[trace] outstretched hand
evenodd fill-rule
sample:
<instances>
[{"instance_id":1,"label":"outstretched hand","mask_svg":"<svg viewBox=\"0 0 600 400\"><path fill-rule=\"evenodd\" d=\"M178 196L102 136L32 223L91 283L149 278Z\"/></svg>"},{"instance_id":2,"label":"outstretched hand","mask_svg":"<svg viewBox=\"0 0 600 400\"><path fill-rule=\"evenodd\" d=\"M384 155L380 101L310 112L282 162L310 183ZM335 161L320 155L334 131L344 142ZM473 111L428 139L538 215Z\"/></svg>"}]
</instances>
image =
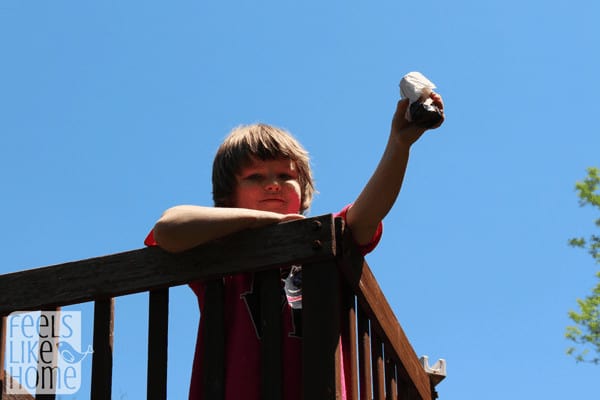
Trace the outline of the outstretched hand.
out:
<instances>
[{"instance_id":1,"label":"outstretched hand","mask_svg":"<svg viewBox=\"0 0 600 400\"><path fill-rule=\"evenodd\" d=\"M425 128L407 120L405 116L409 105L409 99L405 99L401 100L397 103L397 107L392 120L392 134L398 135L401 139L403 141L410 146L420 138L423 134L423 133L429 129L435 129L442 125L445 119L444 110L444 106L442 98L439 94L432 92L429 97L433 100L433 104L441 110L442 114L442 118L440 122L431 128Z\"/></svg>"}]
</instances>

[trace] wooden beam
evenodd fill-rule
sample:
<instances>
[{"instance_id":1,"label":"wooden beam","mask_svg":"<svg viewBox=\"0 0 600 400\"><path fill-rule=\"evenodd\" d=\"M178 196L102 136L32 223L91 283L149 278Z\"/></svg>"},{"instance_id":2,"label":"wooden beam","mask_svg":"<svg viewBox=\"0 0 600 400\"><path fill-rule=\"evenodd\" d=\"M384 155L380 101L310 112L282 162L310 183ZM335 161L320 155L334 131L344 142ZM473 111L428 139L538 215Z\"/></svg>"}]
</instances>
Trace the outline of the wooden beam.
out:
<instances>
[{"instance_id":1,"label":"wooden beam","mask_svg":"<svg viewBox=\"0 0 600 400\"><path fill-rule=\"evenodd\" d=\"M228 274L268 269L274 266L295 263L313 262L332 258L335 254L334 226L332 214L296 221L240 232L177 255L167 253L158 248L147 248L47 267L0 275L0 315L6 315L15 310L23 311L40 309L44 306L61 306L184 284L195 280L212 278Z\"/></svg>"}]
</instances>

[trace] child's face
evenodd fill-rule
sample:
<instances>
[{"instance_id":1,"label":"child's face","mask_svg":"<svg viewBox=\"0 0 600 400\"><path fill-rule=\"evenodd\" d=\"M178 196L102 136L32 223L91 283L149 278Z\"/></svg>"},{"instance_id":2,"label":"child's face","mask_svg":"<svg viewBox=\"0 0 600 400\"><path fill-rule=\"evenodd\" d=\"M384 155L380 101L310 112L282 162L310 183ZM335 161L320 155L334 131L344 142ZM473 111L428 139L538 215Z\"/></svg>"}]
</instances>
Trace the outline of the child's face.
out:
<instances>
[{"instance_id":1,"label":"child's face","mask_svg":"<svg viewBox=\"0 0 600 400\"><path fill-rule=\"evenodd\" d=\"M236 178L237 184L233 196L234 207L253 209L284 214L300 213L301 193L296 166L294 162L288 159L263 160L252 158L250 163L241 169Z\"/></svg>"}]
</instances>

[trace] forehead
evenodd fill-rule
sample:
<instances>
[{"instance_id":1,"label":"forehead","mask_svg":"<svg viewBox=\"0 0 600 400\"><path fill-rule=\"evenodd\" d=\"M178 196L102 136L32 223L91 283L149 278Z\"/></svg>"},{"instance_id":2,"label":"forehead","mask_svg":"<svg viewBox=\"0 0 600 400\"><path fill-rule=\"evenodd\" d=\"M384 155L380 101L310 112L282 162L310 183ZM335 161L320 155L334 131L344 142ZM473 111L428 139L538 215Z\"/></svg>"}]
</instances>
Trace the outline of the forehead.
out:
<instances>
[{"instance_id":1,"label":"forehead","mask_svg":"<svg viewBox=\"0 0 600 400\"><path fill-rule=\"evenodd\" d=\"M240 172L250 169L271 168L297 170L296 163L292 160L287 158L265 159L265 160L255 157L250 157L248 161L241 166Z\"/></svg>"}]
</instances>

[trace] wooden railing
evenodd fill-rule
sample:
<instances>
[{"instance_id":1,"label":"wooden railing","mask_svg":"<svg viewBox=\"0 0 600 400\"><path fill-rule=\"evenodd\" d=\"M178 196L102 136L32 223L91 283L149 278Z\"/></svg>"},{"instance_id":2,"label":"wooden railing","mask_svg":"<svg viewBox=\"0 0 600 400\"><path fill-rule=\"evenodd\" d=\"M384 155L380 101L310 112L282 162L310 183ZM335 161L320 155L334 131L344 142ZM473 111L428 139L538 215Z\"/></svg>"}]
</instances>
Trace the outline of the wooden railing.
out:
<instances>
[{"instance_id":1,"label":"wooden railing","mask_svg":"<svg viewBox=\"0 0 600 400\"><path fill-rule=\"evenodd\" d=\"M205 359L213 367L204 375L207 399L222 399L224 387L224 344L221 330L223 315L219 300L222 287L220 276L253 271L263 282L262 322L263 332L262 399L281 399L282 389L280 339L280 265L303 264L303 399L335 399L340 397L339 336L349 337L351 384L350 399L412 399L430 400L437 397L433 386L440 379L433 379L423 368L365 261L352 244L340 218L334 219L331 214L316 217L238 233L177 255L167 253L158 248L147 248L47 267L0 275L0 316L8 316L12 311L47 310L62 306L95 301L91 399L110 399L112 376L112 340L114 297L149 291L149 307L147 397L153 399L165 399L167 387L167 340L169 288L197 280L212 281L207 287L206 304L213 304L211 309L206 308L201 318L211 319L205 326L215 327L206 334L208 344ZM4 345L0 349L0 365L4 365ZM2 344L6 336L3 317ZM1 374L0 386L4 386L6 377Z\"/></svg>"}]
</instances>

